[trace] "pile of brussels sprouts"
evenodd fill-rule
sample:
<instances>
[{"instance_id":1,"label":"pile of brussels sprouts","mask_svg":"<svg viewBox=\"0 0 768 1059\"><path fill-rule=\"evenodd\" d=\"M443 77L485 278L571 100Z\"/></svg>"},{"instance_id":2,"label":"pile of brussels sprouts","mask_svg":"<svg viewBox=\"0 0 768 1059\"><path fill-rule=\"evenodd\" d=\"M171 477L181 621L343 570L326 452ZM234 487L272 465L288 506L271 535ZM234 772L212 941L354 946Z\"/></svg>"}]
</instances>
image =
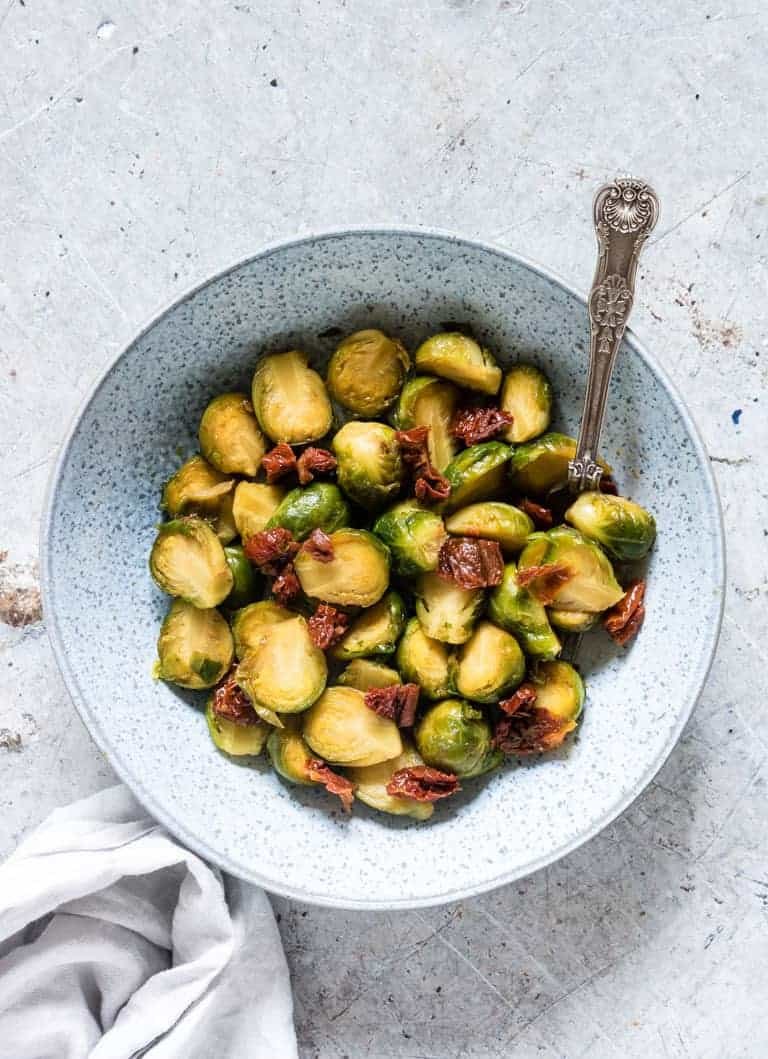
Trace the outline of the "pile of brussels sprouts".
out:
<instances>
[{"instance_id":1,"label":"pile of brussels sprouts","mask_svg":"<svg viewBox=\"0 0 768 1059\"><path fill-rule=\"evenodd\" d=\"M613 565L641 559L654 543L655 521L645 509L622 497L596 492L581 494L552 528L539 531L524 508L529 498L546 507L548 490L566 479L575 439L550 431L551 385L537 367L518 363L504 374L491 353L462 333L440 333L426 340L411 358L400 342L372 329L346 337L331 356L325 382L298 350L262 357L254 374L251 396L228 392L211 400L198 428L200 452L181 466L163 488L164 520L151 550L150 569L157 586L174 598L160 631L156 675L187 689L211 689L206 716L215 746L229 755L267 754L279 775L297 784L325 783L317 763L352 782L355 798L384 812L424 819L433 813L433 801L388 792L395 772L424 765L464 780L496 768L510 751L495 734L508 698L523 686L533 707L522 710L520 753L556 747L576 726L584 701L584 684L575 668L560 658L562 634L587 630L626 596ZM274 527L287 530L297 543L322 530L333 547L331 559L303 546L291 561L301 592L287 603L270 595L271 582L247 559L248 542ZM441 548L453 536L497 542L504 557L502 581L491 588L465 588L437 572ZM429 503L416 499L397 433L426 426L430 461L451 487L449 497ZM334 453L336 468L302 485L293 477L267 482L262 461L269 450L283 443L300 455L305 445L320 445ZM419 704L415 724L405 729L366 705L366 691L402 684L418 684ZM465 446L453 431L458 411L486 404L509 414L494 438ZM347 629L326 651L312 640L310 618L322 603L344 612ZM568 577L544 601L519 573L555 563ZM217 692L234 688L240 705L232 714L217 710ZM526 717L531 731L546 731L547 738L525 743Z\"/></svg>"}]
</instances>

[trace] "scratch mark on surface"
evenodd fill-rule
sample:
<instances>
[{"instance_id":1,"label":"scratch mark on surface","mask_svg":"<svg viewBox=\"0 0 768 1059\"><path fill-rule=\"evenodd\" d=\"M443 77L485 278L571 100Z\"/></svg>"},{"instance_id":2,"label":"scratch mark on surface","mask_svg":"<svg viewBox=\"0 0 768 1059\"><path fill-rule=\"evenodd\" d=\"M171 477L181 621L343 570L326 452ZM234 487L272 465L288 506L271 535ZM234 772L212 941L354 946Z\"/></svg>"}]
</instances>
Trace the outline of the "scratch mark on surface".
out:
<instances>
[{"instance_id":1,"label":"scratch mark on surface","mask_svg":"<svg viewBox=\"0 0 768 1059\"><path fill-rule=\"evenodd\" d=\"M657 245L693 217L700 213L710 205L716 201L750 175L750 171L746 171L707 200L696 207L677 222L658 236L656 239L651 240L651 245Z\"/></svg>"}]
</instances>

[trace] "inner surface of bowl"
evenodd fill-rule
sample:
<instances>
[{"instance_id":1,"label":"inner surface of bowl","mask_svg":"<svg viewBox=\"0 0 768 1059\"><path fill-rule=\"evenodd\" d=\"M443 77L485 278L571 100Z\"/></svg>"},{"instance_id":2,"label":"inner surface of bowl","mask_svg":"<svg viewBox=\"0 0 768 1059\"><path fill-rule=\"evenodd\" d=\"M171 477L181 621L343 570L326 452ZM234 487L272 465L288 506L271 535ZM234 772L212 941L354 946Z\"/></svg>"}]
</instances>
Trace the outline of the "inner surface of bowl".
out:
<instances>
[{"instance_id":1,"label":"inner surface of bowl","mask_svg":"<svg viewBox=\"0 0 768 1059\"><path fill-rule=\"evenodd\" d=\"M302 348L321 369L342 334L374 326L401 337L410 350L434 331L467 326L506 365L524 357L548 373L557 398L554 427L575 434L583 400L588 338L585 304L556 281L502 251L427 233L371 231L318 236L266 252L217 278L170 309L142 334L107 373L81 416L60 458L44 539L44 591L51 636L71 693L94 737L149 810L190 846L233 873L291 897L348 907L391 907L435 903L486 890L548 863L599 830L643 788L672 748L706 675L719 625L723 571L717 500L703 453L685 412L630 336L624 342L612 386L602 449L623 492L655 512L659 539L649 561L646 625L630 650L621 650L602 635L587 638L580 660L587 684L587 705L577 737L559 752L521 764L511 763L485 780L471 781L426 824L388 817L356 804L351 820L341 817L323 791L285 786L264 762L240 765L216 751L209 738L199 697L151 679L158 630L168 602L150 580L146 562L155 533L161 485L195 447L198 420L209 399L224 390L247 389L261 353Z\"/></svg>"}]
</instances>

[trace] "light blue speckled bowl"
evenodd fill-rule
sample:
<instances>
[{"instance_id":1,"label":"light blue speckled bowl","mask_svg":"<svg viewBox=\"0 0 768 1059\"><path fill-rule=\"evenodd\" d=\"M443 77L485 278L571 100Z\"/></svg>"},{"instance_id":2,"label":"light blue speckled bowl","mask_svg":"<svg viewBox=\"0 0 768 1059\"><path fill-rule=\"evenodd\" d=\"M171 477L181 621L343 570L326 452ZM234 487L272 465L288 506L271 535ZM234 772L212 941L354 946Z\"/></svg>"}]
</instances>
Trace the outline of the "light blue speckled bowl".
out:
<instances>
[{"instance_id":1,"label":"light blue speckled bowl","mask_svg":"<svg viewBox=\"0 0 768 1059\"><path fill-rule=\"evenodd\" d=\"M320 365L332 351L337 333L378 326L403 338L411 349L428 334L457 322L468 322L504 364L523 356L538 363L551 378L558 401L555 426L575 434L582 402L588 335L584 301L556 278L504 251L445 235L420 231L365 230L322 235L271 248L192 291L151 323L105 373L77 418L55 468L43 530L43 584L48 630L69 691L96 742L145 806L187 845L238 876L299 900L353 908L411 907L450 901L504 884L560 858L606 826L648 783L674 747L706 677L718 636L724 587L723 543L718 501L706 455L690 417L658 364L630 334L623 344L610 399L604 449L623 490L656 513L659 540L649 563L648 615L640 638L624 652L599 635L587 641L582 658L589 694L578 738L560 753L499 771L484 782L468 782L455 804L440 804L429 824L408 823L356 806L352 819L342 819L324 792L285 786L264 763L237 766L214 749L196 698L151 679L157 633L167 602L146 571L162 484L179 462L177 451L193 452L199 416L213 394L248 386L258 357L264 352L301 347Z\"/></svg>"}]
</instances>

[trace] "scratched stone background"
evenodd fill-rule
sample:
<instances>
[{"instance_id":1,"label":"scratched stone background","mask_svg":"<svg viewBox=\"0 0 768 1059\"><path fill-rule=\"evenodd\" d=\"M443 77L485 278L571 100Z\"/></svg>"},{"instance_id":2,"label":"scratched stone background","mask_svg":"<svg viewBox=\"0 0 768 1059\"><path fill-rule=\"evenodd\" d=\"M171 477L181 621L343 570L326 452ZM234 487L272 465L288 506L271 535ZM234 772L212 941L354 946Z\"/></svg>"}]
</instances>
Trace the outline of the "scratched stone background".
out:
<instances>
[{"instance_id":1,"label":"scratched stone background","mask_svg":"<svg viewBox=\"0 0 768 1059\"><path fill-rule=\"evenodd\" d=\"M765 149L767 8L754 0L570 0L316 0L224 2L1 0L0 19L0 843L3 853L54 807L114 781L73 710L52 659L41 618L36 566L38 524L49 467L68 421L96 374L158 308L210 273L276 239L351 222L433 224L500 243L548 264L582 289L591 279L594 255L589 206L594 186L621 170L652 180L663 199L663 218L643 260L635 329L666 363L699 422L720 487L729 540L729 589L722 641L706 691L679 745L651 787L613 827L557 865L480 899L424 913L347 914L275 900L293 976L302 1059L495 1059L510 1057L733 1059L768 1055L768 1012L762 983L768 958L767 805L768 580L766 267L768 210Z\"/></svg>"}]
</instances>

